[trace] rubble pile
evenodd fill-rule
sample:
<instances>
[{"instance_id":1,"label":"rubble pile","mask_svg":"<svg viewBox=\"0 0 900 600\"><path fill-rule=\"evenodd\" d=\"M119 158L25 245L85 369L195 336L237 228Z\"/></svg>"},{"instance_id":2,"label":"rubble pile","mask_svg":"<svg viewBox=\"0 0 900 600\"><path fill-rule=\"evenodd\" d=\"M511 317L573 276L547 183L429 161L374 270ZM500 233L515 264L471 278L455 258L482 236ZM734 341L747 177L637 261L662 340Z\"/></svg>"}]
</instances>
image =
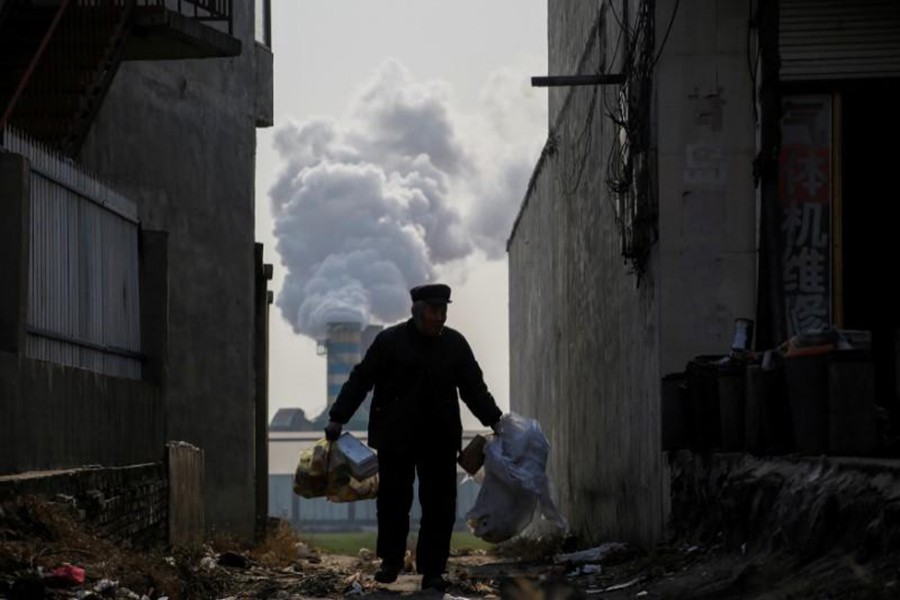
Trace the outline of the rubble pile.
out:
<instances>
[{"instance_id":1,"label":"rubble pile","mask_svg":"<svg viewBox=\"0 0 900 600\"><path fill-rule=\"evenodd\" d=\"M14 502L4 503L0 508L0 597L20 598L158 598L167 596L167 590L179 589L179 573L173 564L166 563L159 554L140 552L119 546L92 534L83 527L78 507L68 497L59 497L50 502L26 495Z\"/></svg>"},{"instance_id":2,"label":"rubble pile","mask_svg":"<svg viewBox=\"0 0 900 600\"><path fill-rule=\"evenodd\" d=\"M286 523L278 523L262 543L248 549L228 538L218 538L193 548L133 548L117 544L89 532L77 507L67 498L44 499L28 496L0 505L0 599L85 599L168 600L236 598L301 597L337 597L353 587L355 581L365 582L364 571L370 560L356 564L333 560L302 543Z\"/></svg>"}]
</instances>

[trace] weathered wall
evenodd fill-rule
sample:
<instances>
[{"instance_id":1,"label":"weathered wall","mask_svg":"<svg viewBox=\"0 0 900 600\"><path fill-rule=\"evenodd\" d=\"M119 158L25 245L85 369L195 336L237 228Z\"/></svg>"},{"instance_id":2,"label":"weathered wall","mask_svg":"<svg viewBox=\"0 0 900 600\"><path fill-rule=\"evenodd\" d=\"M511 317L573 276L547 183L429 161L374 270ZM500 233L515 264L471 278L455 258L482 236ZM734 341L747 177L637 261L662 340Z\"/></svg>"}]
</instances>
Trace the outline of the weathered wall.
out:
<instances>
[{"instance_id":1,"label":"weathered wall","mask_svg":"<svg viewBox=\"0 0 900 600\"><path fill-rule=\"evenodd\" d=\"M240 57L124 63L119 72L80 156L84 163L139 204L142 226L168 232L169 279L167 417L167 439L186 441L205 450L205 513L209 527L249 537L254 528L254 380L253 357L254 315L254 219L255 127L260 107L257 86L271 85L271 63L257 69L259 49L254 42L254 5L247 1L235 2L234 35L243 42Z\"/></svg>"},{"instance_id":2,"label":"weathered wall","mask_svg":"<svg viewBox=\"0 0 900 600\"><path fill-rule=\"evenodd\" d=\"M747 50L747 5L736 1L662 0L654 4L657 53L673 14L672 28L653 73L652 144L657 162L655 189L659 205L659 241L652 251L647 274L638 282L623 266L614 213L605 184L608 153L616 132L605 115L614 104L618 86L552 88L550 94L550 137L527 194L509 245L511 354L512 409L538 417L555 447L551 471L560 490L563 508L578 531L593 540L613 537L648 543L660 538L667 512L667 470L661 459L659 440L660 375L681 369L693 355L729 352L734 318L754 316L755 246L755 200L751 167L755 147ZM551 0L548 7L549 62L551 75L621 73L625 36L620 37L621 23L634 27L640 2L575 3Z\"/></svg>"},{"instance_id":3,"label":"weathered wall","mask_svg":"<svg viewBox=\"0 0 900 600\"><path fill-rule=\"evenodd\" d=\"M165 416L158 386L140 381L110 377L83 370L30 359L7 352L0 352L0 448L0 474L78 467L90 464L117 466L158 461L163 460Z\"/></svg>"},{"instance_id":4,"label":"weathered wall","mask_svg":"<svg viewBox=\"0 0 900 600\"><path fill-rule=\"evenodd\" d=\"M26 495L44 496L60 502L68 501L78 516L99 535L118 542L125 542L138 547L154 546L166 543L168 499L165 463L157 462L118 468L103 468L81 469L25 476L21 475L0 477L0 501L11 501Z\"/></svg>"},{"instance_id":5,"label":"weathered wall","mask_svg":"<svg viewBox=\"0 0 900 600\"><path fill-rule=\"evenodd\" d=\"M559 493L562 512L570 519L573 529L589 541L619 539L650 545L662 534L664 507L659 440L659 357L655 258L651 258L648 272L639 284L620 258L620 240L605 184L606 153L612 130L603 115L601 88L582 87L556 90L551 95L551 117L557 115L509 243L511 383L511 409L539 420L552 445L550 474ZM572 66L581 63L583 74L597 71L602 53L585 41L596 17L596 3L549 2L550 67L551 74L572 74Z\"/></svg>"},{"instance_id":6,"label":"weathered wall","mask_svg":"<svg viewBox=\"0 0 900 600\"><path fill-rule=\"evenodd\" d=\"M657 67L655 79L659 190L659 275L661 367L664 374L683 370L688 359L701 354L726 354L730 349L735 317L755 317L756 240L756 199L752 173L755 143L752 101L754 97L748 63L747 33L748 3L735 0L682 0ZM656 27L659 44L673 12L674 0L657 1Z\"/></svg>"}]
</instances>

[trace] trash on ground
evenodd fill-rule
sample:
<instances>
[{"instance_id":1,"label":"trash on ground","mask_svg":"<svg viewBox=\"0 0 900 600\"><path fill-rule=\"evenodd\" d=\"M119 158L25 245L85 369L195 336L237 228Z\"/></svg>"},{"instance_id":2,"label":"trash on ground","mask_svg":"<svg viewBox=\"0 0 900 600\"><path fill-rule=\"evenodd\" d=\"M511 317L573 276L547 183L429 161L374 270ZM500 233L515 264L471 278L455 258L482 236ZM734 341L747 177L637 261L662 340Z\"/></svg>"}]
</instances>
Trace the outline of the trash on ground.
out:
<instances>
[{"instance_id":1,"label":"trash on ground","mask_svg":"<svg viewBox=\"0 0 900 600\"><path fill-rule=\"evenodd\" d=\"M251 560L240 554L233 552L227 551L220 554L218 558L218 564L228 567L232 567L244 569L251 567Z\"/></svg>"},{"instance_id":2,"label":"trash on ground","mask_svg":"<svg viewBox=\"0 0 900 600\"><path fill-rule=\"evenodd\" d=\"M596 547L571 553L561 554L554 556L554 562L559 563L571 562L574 563L600 563L610 556L618 552L629 549L626 543L615 542L608 542Z\"/></svg>"},{"instance_id":3,"label":"trash on ground","mask_svg":"<svg viewBox=\"0 0 900 600\"><path fill-rule=\"evenodd\" d=\"M626 589L635 585L643 581L643 577L637 577L633 579L626 582L609 586L598 591L604 592L608 592L622 590Z\"/></svg>"},{"instance_id":4,"label":"trash on ground","mask_svg":"<svg viewBox=\"0 0 900 600\"><path fill-rule=\"evenodd\" d=\"M55 568L43 575L48 585L60 587L82 585L85 580L85 570L82 568L67 563L59 567Z\"/></svg>"}]
</instances>

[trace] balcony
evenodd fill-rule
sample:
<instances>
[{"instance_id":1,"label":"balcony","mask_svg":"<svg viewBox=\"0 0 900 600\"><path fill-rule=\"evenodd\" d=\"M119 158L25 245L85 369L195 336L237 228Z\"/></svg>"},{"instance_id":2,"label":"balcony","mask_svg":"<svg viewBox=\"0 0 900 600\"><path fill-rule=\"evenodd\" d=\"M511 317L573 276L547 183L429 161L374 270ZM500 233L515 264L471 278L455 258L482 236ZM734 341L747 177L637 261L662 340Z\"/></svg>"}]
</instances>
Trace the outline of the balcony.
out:
<instances>
[{"instance_id":1,"label":"balcony","mask_svg":"<svg viewBox=\"0 0 900 600\"><path fill-rule=\"evenodd\" d=\"M0 0L0 127L11 122L35 138L68 155L74 155L80 147L122 62L128 60L158 60L232 57L241 54L241 41L233 36L233 0Z\"/></svg>"},{"instance_id":2,"label":"balcony","mask_svg":"<svg viewBox=\"0 0 900 600\"><path fill-rule=\"evenodd\" d=\"M155 60L226 57L238 56L241 52L241 42L233 36L233 0L135 0L131 32L124 49L123 60ZM121 3L128 0L114 0Z\"/></svg>"}]
</instances>

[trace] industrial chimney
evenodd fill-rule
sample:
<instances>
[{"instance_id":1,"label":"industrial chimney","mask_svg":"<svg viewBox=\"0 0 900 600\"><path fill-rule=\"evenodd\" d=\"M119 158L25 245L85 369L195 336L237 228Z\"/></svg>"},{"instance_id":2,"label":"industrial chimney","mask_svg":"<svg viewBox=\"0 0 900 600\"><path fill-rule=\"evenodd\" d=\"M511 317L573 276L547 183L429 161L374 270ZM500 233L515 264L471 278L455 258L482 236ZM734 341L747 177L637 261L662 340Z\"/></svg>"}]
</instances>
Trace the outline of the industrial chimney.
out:
<instances>
[{"instance_id":1,"label":"industrial chimney","mask_svg":"<svg viewBox=\"0 0 900 600\"><path fill-rule=\"evenodd\" d=\"M331 407L352 369L362 359L362 324L357 322L333 322L326 325L325 352L327 356L327 407Z\"/></svg>"}]
</instances>

